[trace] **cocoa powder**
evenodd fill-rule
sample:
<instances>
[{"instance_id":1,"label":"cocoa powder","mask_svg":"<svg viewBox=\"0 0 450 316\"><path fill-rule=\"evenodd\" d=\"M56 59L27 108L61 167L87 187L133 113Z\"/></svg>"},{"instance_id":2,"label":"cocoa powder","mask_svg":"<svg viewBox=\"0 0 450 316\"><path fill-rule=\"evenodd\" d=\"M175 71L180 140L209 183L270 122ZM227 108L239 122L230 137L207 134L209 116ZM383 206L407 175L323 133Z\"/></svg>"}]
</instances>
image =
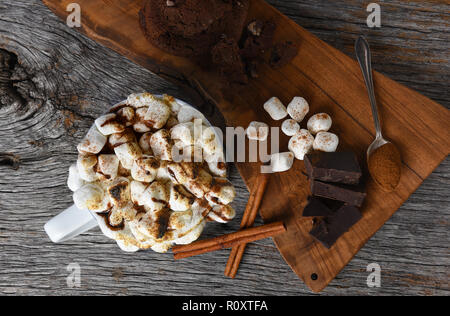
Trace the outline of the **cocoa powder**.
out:
<instances>
[{"instance_id":1,"label":"cocoa powder","mask_svg":"<svg viewBox=\"0 0 450 316\"><path fill-rule=\"evenodd\" d=\"M370 155L368 163L370 173L373 179L379 186L386 191L390 192L394 190L398 185L400 180L401 172L401 157L399 152L395 145L389 143L382 146L377 149Z\"/></svg>"}]
</instances>

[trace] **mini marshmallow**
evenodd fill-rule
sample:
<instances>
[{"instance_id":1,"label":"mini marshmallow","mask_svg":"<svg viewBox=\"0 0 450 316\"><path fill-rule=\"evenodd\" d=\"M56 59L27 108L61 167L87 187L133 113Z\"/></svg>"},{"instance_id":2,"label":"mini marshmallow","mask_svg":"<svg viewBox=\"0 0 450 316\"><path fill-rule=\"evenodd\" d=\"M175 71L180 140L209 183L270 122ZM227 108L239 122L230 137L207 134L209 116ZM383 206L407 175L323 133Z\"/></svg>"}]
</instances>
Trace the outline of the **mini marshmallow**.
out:
<instances>
[{"instance_id":1,"label":"mini marshmallow","mask_svg":"<svg viewBox=\"0 0 450 316\"><path fill-rule=\"evenodd\" d=\"M311 134L315 135L320 132L328 132L332 125L332 120L330 116L328 114L324 113L318 113L320 114L316 114L309 119L307 125L308 130L312 133Z\"/></svg>"},{"instance_id":2,"label":"mini marshmallow","mask_svg":"<svg viewBox=\"0 0 450 316\"><path fill-rule=\"evenodd\" d=\"M221 223L227 223L229 222L235 217L236 213L234 209L231 206L227 205L217 205L213 207L213 209L209 213L207 217L208 220L215 221Z\"/></svg>"},{"instance_id":3,"label":"mini marshmallow","mask_svg":"<svg viewBox=\"0 0 450 316\"><path fill-rule=\"evenodd\" d=\"M81 142L77 147L79 153L84 154L88 153L91 154L97 154L102 150L105 145L107 141L107 137L100 132L97 128L95 124L94 123L84 138Z\"/></svg>"},{"instance_id":4,"label":"mini marshmallow","mask_svg":"<svg viewBox=\"0 0 450 316\"><path fill-rule=\"evenodd\" d=\"M224 178L214 178L213 185L210 190L205 196L208 201L214 205L226 205L231 203L234 199L236 195L236 192L234 187L228 179Z\"/></svg>"},{"instance_id":5,"label":"mini marshmallow","mask_svg":"<svg viewBox=\"0 0 450 316\"><path fill-rule=\"evenodd\" d=\"M302 129L299 132L290 139L288 147L291 152L294 153L296 159L300 160L304 160L304 156L308 153L309 153L313 146L314 141L314 137L310 134L308 130Z\"/></svg>"},{"instance_id":6,"label":"mini marshmallow","mask_svg":"<svg viewBox=\"0 0 450 316\"><path fill-rule=\"evenodd\" d=\"M291 152L284 152L286 153L281 153L273 154L271 157L271 168L272 172L283 172L287 171L292 167L294 160L294 154Z\"/></svg>"},{"instance_id":7,"label":"mini marshmallow","mask_svg":"<svg viewBox=\"0 0 450 316\"><path fill-rule=\"evenodd\" d=\"M152 135L154 135L150 132L144 133L141 137L139 141L139 145L141 148L144 154L149 155L153 155L153 152L151 148L150 141Z\"/></svg>"},{"instance_id":8,"label":"mini marshmallow","mask_svg":"<svg viewBox=\"0 0 450 316\"><path fill-rule=\"evenodd\" d=\"M177 115L179 112L181 108L181 105L177 102L175 98L166 94L163 95L163 100L169 107L172 113L173 114Z\"/></svg>"},{"instance_id":9,"label":"mini marshmallow","mask_svg":"<svg viewBox=\"0 0 450 316\"><path fill-rule=\"evenodd\" d=\"M188 210L184 211L172 212L168 223L168 229L172 230L173 231L179 231L186 227L187 226L192 222L192 211Z\"/></svg>"},{"instance_id":10,"label":"mini marshmallow","mask_svg":"<svg viewBox=\"0 0 450 316\"><path fill-rule=\"evenodd\" d=\"M108 209L108 201L104 193L103 189L97 184L90 183L85 185L76 191L73 195L73 199L75 204L78 208L82 210L87 209L96 212L102 212Z\"/></svg>"},{"instance_id":11,"label":"mini marshmallow","mask_svg":"<svg viewBox=\"0 0 450 316\"><path fill-rule=\"evenodd\" d=\"M339 143L339 139L338 136L332 133L326 132L319 132L316 136L313 146L314 149L319 151L328 152L335 152L337 148Z\"/></svg>"},{"instance_id":12,"label":"mini marshmallow","mask_svg":"<svg viewBox=\"0 0 450 316\"><path fill-rule=\"evenodd\" d=\"M97 176L98 178L106 180L110 179L114 179L116 178L118 174L119 164L119 160L116 155L99 155L98 157L98 161Z\"/></svg>"},{"instance_id":13,"label":"mini marshmallow","mask_svg":"<svg viewBox=\"0 0 450 316\"><path fill-rule=\"evenodd\" d=\"M133 126L133 129L138 133L143 133L150 132L151 130L151 125L153 124L149 124L145 121L145 117L148 111L148 107L141 107L136 110L135 115L135 122Z\"/></svg>"},{"instance_id":14,"label":"mini marshmallow","mask_svg":"<svg viewBox=\"0 0 450 316\"><path fill-rule=\"evenodd\" d=\"M67 182L67 184L70 190L74 192L76 191L86 184L86 182L81 178L76 164L74 164L70 166L69 170L69 174Z\"/></svg>"},{"instance_id":15,"label":"mini marshmallow","mask_svg":"<svg viewBox=\"0 0 450 316\"><path fill-rule=\"evenodd\" d=\"M160 161L160 168L158 169L157 176L156 178L159 180L168 181L172 181L172 180L167 168L168 164L168 162L166 161Z\"/></svg>"},{"instance_id":16,"label":"mini marshmallow","mask_svg":"<svg viewBox=\"0 0 450 316\"><path fill-rule=\"evenodd\" d=\"M193 177L188 180L184 185L188 190L190 192L198 198L202 198L211 188L211 185L213 181L213 177L205 170L202 168L198 168L196 173L194 173Z\"/></svg>"},{"instance_id":17,"label":"mini marshmallow","mask_svg":"<svg viewBox=\"0 0 450 316\"><path fill-rule=\"evenodd\" d=\"M131 181L130 186L130 194L132 202L142 206L143 204L142 195L146 189L147 187L147 185L139 181Z\"/></svg>"},{"instance_id":18,"label":"mini marshmallow","mask_svg":"<svg viewBox=\"0 0 450 316\"><path fill-rule=\"evenodd\" d=\"M172 160L175 162L194 162L199 163L203 162L203 152L202 148L198 146L192 145L185 146L181 141L175 141L175 145L172 148Z\"/></svg>"},{"instance_id":19,"label":"mini marshmallow","mask_svg":"<svg viewBox=\"0 0 450 316\"><path fill-rule=\"evenodd\" d=\"M132 178L138 181L150 183L156 178L158 170L160 166L159 160L151 156L145 155L134 161L131 171Z\"/></svg>"},{"instance_id":20,"label":"mini marshmallow","mask_svg":"<svg viewBox=\"0 0 450 316\"><path fill-rule=\"evenodd\" d=\"M300 126L297 121L296 121L292 119L288 119L283 122L281 127L284 134L288 136L293 136L300 131Z\"/></svg>"},{"instance_id":21,"label":"mini marshmallow","mask_svg":"<svg viewBox=\"0 0 450 316\"><path fill-rule=\"evenodd\" d=\"M266 123L253 121L249 125L246 131L247 135L250 140L254 140L263 141L267 140L269 132L269 127Z\"/></svg>"},{"instance_id":22,"label":"mini marshmallow","mask_svg":"<svg viewBox=\"0 0 450 316\"><path fill-rule=\"evenodd\" d=\"M264 105L264 109L269 113L273 120L280 120L284 118L288 115L286 108L280 100L276 97L273 97L267 101Z\"/></svg>"},{"instance_id":23,"label":"mini marshmallow","mask_svg":"<svg viewBox=\"0 0 450 316\"><path fill-rule=\"evenodd\" d=\"M95 119L95 123L99 131L104 135L110 135L116 133L120 133L124 132L126 127L117 120L117 115L112 113L111 114L107 114L102 116L96 120Z\"/></svg>"},{"instance_id":24,"label":"mini marshmallow","mask_svg":"<svg viewBox=\"0 0 450 316\"><path fill-rule=\"evenodd\" d=\"M300 97L294 97L293 99L288 106L287 111L291 118L298 122L301 122L309 112L309 105L307 101L304 98Z\"/></svg>"},{"instance_id":25,"label":"mini marshmallow","mask_svg":"<svg viewBox=\"0 0 450 316\"><path fill-rule=\"evenodd\" d=\"M227 165L225 161L225 156L222 150L217 150L217 151L211 154L205 154L204 157L205 160L208 165L209 170L211 174L217 177L224 178L226 177L227 173Z\"/></svg>"},{"instance_id":26,"label":"mini marshmallow","mask_svg":"<svg viewBox=\"0 0 450 316\"><path fill-rule=\"evenodd\" d=\"M140 248L132 244L126 242L122 240L116 240L116 242L119 247L122 251L130 253L134 253L140 250Z\"/></svg>"},{"instance_id":27,"label":"mini marshmallow","mask_svg":"<svg viewBox=\"0 0 450 316\"><path fill-rule=\"evenodd\" d=\"M146 92L145 93L133 94L130 95L127 100L127 104L128 104L137 109L140 108L144 107L148 107L153 101L155 97L151 94Z\"/></svg>"},{"instance_id":28,"label":"mini marshmallow","mask_svg":"<svg viewBox=\"0 0 450 316\"><path fill-rule=\"evenodd\" d=\"M93 155L86 156L80 155L79 156L77 162L77 167L79 174L80 178L88 182L92 182L97 180L97 175L94 169L98 161L97 156Z\"/></svg>"},{"instance_id":29,"label":"mini marshmallow","mask_svg":"<svg viewBox=\"0 0 450 316\"><path fill-rule=\"evenodd\" d=\"M123 167L129 170L133 167L134 160L137 159L142 156L142 152L138 144L133 142L129 142L131 143L126 143L121 145L114 148L114 151L121 163Z\"/></svg>"},{"instance_id":30,"label":"mini marshmallow","mask_svg":"<svg viewBox=\"0 0 450 316\"><path fill-rule=\"evenodd\" d=\"M126 143L135 143L137 142L135 134L132 130L128 129L122 133L114 134L109 137L109 143L112 147L116 147L122 145Z\"/></svg>"},{"instance_id":31,"label":"mini marshmallow","mask_svg":"<svg viewBox=\"0 0 450 316\"><path fill-rule=\"evenodd\" d=\"M165 126L166 128L170 129L174 127L179 124L180 124L178 120L175 116L170 116Z\"/></svg>"},{"instance_id":32,"label":"mini marshmallow","mask_svg":"<svg viewBox=\"0 0 450 316\"><path fill-rule=\"evenodd\" d=\"M204 122L206 121L205 117L197 110L191 107L186 106L182 106L177 116L179 122L182 123L189 122L193 122L198 119Z\"/></svg>"},{"instance_id":33,"label":"mini marshmallow","mask_svg":"<svg viewBox=\"0 0 450 316\"><path fill-rule=\"evenodd\" d=\"M206 223L204 220L201 220L195 227L190 229L187 233L175 240L174 241L175 244L183 245L192 243L198 239L203 231L204 228Z\"/></svg>"},{"instance_id":34,"label":"mini marshmallow","mask_svg":"<svg viewBox=\"0 0 450 316\"><path fill-rule=\"evenodd\" d=\"M130 180L127 180L129 179L122 177L118 177L120 178L116 178L107 188L107 191L110 199L114 205L118 207L122 207L127 204L131 197L130 190Z\"/></svg>"},{"instance_id":35,"label":"mini marshmallow","mask_svg":"<svg viewBox=\"0 0 450 316\"><path fill-rule=\"evenodd\" d=\"M192 122L187 122L185 123L181 123L173 127L170 131L171 138L175 140L179 140L184 144L183 148L185 146L194 144L194 123Z\"/></svg>"},{"instance_id":36,"label":"mini marshmallow","mask_svg":"<svg viewBox=\"0 0 450 316\"><path fill-rule=\"evenodd\" d=\"M154 97L152 101L149 105L148 111L145 115L144 120L149 124L155 129L159 129L163 127L166 123L170 116L171 112L170 107L162 101Z\"/></svg>"},{"instance_id":37,"label":"mini marshmallow","mask_svg":"<svg viewBox=\"0 0 450 316\"><path fill-rule=\"evenodd\" d=\"M174 184L172 184L171 187L169 205L170 209L177 212L182 212L184 211L189 210L195 199L193 195L188 192L182 185Z\"/></svg>"},{"instance_id":38,"label":"mini marshmallow","mask_svg":"<svg viewBox=\"0 0 450 316\"><path fill-rule=\"evenodd\" d=\"M154 133L150 139L150 144L152 149L155 156L156 157L162 160L166 160L168 161L172 160L172 152L173 142L171 138L170 137L170 133L166 130L162 129L155 133Z\"/></svg>"},{"instance_id":39,"label":"mini marshmallow","mask_svg":"<svg viewBox=\"0 0 450 316\"><path fill-rule=\"evenodd\" d=\"M207 127L203 126L203 130L200 142L201 147L202 147L206 154L213 154L219 150L221 150L217 136L215 131L213 127Z\"/></svg>"},{"instance_id":40,"label":"mini marshmallow","mask_svg":"<svg viewBox=\"0 0 450 316\"><path fill-rule=\"evenodd\" d=\"M170 197L170 189L166 182L158 181L154 181L141 195L140 199L144 206L148 207L153 211L158 211L164 209L168 205Z\"/></svg>"},{"instance_id":41,"label":"mini marshmallow","mask_svg":"<svg viewBox=\"0 0 450 316\"><path fill-rule=\"evenodd\" d=\"M123 123L127 127L133 125L134 120L135 116L135 112L133 108L128 106L120 109L116 112L117 117L119 121Z\"/></svg>"}]
</instances>

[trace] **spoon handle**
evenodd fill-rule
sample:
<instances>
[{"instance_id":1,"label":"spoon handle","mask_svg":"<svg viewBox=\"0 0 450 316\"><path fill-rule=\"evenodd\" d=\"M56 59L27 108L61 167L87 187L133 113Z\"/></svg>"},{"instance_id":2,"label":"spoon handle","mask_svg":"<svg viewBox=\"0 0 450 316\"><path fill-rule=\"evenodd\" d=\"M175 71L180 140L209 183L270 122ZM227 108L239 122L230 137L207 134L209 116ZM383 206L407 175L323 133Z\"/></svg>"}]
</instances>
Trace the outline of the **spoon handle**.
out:
<instances>
[{"instance_id":1,"label":"spoon handle","mask_svg":"<svg viewBox=\"0 0 450 316\"><path fill-rule=\"evenodd\" d=\"M381 128L376 100L374 90L372 70L371 61L371 56L370 47L366 39L362 35L357 39L355 47L356 55L362 71L364 79L368 92L374 120L375 124L376 134L376 138L382 137Z\"/></svg>"}]
</instances>

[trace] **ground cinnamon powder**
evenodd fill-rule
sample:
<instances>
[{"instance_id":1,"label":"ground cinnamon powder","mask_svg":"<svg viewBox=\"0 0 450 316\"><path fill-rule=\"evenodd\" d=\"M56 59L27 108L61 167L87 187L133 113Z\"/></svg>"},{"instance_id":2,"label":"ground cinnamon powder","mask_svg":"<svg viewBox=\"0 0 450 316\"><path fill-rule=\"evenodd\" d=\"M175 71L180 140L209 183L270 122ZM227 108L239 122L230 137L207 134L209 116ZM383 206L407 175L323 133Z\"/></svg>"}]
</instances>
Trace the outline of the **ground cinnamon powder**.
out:
<instances>
[{"instance_id":1,"label":"ground cinnamon powder","mask_svg":"<svg viewBox=\"0 0 450 316\"><path fill-rule=\"evenodd\" d=\"M400 180L401 172L401 157L399 152L395 145L389 143L382 146L377 149L370 155L368 163L370 173L375 182L383 188L384 190L389 192L394 190L397 187Z\"/></svg>"}]
</instances>

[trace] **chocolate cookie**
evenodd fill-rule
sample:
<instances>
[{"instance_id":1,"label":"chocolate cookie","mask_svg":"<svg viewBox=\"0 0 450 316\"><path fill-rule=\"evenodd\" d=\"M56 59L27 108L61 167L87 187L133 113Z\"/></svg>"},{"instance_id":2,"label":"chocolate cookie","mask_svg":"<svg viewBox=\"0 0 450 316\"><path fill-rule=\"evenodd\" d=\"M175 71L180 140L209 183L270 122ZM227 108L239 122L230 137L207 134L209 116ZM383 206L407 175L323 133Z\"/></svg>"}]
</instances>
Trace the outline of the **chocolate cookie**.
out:
<instances>
[{"instance_id":1,"label":"chocolate cookie","mask_svg":"<svg viewBox=\"0 0 450 316\"><path fill-rule=\"evenodd\" d=\"M147 0L143 8L140 12L140 25L146 37L151 43L165 51L174 55L184 56L188 57L209 55L211 49L220 39L223 34L238 41L241 35L245 20L247 15L249 4L249 0L204 0L200 1L194 0Z\"/></svg>"}]
</instances>

